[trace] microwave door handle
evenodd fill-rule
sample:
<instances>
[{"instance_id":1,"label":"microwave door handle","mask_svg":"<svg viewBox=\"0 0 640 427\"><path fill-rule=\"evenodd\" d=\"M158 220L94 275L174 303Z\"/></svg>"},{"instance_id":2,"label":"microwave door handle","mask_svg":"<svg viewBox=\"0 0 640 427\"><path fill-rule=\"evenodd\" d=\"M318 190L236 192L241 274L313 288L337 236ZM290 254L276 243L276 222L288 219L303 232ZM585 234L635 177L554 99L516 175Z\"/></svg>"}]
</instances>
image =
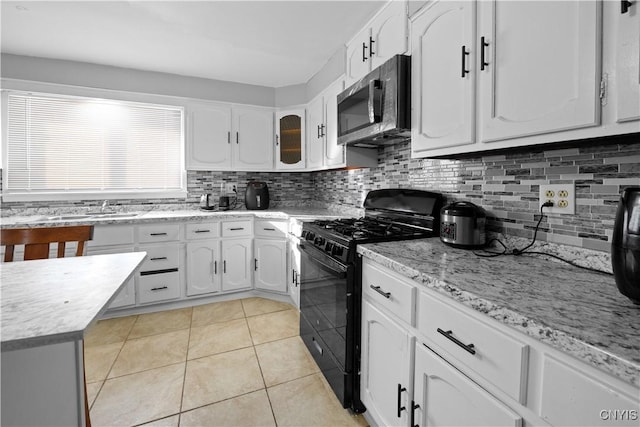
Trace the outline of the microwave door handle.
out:
<instances>
[{"instance_id":1,"label":"microwave door handle","mask_svg":"<svg viewBox=\"0 0 640 427\"><path fill-rule=\"evenodd\" d=\"M369 118L369 123L377 123L381 121L382 111L381 112L382 102L382 82L379 80L371 80L369 83L368 110Z\"/></svg>"}]
</instances>

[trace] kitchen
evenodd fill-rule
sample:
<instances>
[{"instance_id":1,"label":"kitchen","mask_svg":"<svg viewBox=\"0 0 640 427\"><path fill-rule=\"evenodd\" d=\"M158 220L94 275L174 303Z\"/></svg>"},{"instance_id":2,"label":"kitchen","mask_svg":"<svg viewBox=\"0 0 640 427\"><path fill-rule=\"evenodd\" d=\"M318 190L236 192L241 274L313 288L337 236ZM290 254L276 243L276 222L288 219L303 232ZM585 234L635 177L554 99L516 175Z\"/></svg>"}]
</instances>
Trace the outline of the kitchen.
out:
<instances>
[{"instance_id":1,"label":"kitchen","mask_svg":"<svg viewBox=\"0 0 640 427\"><path fill-rule=\"evenodd\" d=\"M623 187L640 185L638 166L640 153L639 126L637 120L617 117L628 97L632 108L639 89L617 89L618 61L618 34L610 28L624 28L616 20L630 16L637 32L637 12L632 5L627 14L621 14L619 2L602 2L590 11L603 25L585 40L602 38L602 49L592 48L593 65L583 68L592 99L585 119L572 126L576 129L550 132L535 127L546 125L555 130L568 128L543 119L529 129L510 129L518 136L480 144L470 143L466 134L455 143L428 140L426 132L406 141L374 149L347 148L335 168L331 164L332 135L321 139L324 112L336 107L333 101L341 91L330 88L347 71L347 82L367 73L349 63L350 54L371 48L368 37L362 38L358 32L372 33L368 21L385 3L362 5L359 24L345 19L351 27L335 54L325 56L319 71L301 84L283 87L277 83L260 86L183 77L172 74L95 64L90 61L37 58L48 55L3 53L2 66L3 89L30 91L102 98L107 94L125 99L129 93L154 94L147 102L166 104L167 97L186 97L185 108L202 131L210 131L207 120L199 122L220 103L247 104L274 112L302 109L306 124L307 165L285 172L272 166L251 169L231 163L214 166L216 152L192 150L197 146L187 142L185 193L182 197L141 199L99 196L94 199L11 200L3 162L3 224L9 216L73 214L99 208L104 198L109 198L109 206L119 212L144 212L139 223L161 221L162 211L179 211L185 223L193 221L197 211L202 193L212 193L216 203L223 183L238 186L229 195L242 201L247 181L267 182L272 204L269 210L303 215L329 208L332 215L361 217L363 200L371 190L390 188L415 188L444 193L448 200L471 200L488 211L487 230L499 234L509 248L523 248L532 239L540 210L540 184L571 182L575 189L575 215L547 215L537 236L541 250L606 269L610 268L610 249L617 204ZM416 29L426 25L425 18L442 13L429 3L411 2L402 27L407 33L404 48L391 54L411 53L414 65L419 55ZM29 20L29 14L38 13L38 3L3 3L3 21L12 12L11 18ZM637 357L628 362L635 370L630 379L621 379L622 395L638 395ZM455 364L451 363L501 400L511 402L513 397L502 395L503 391ZM467 84L458 90L481 94L485 89L480 79L476 89L460 79L460 46L455 47L455 76ZM601 77L595 60L602 61L602 73L608 76L605 101L596 103ZM532 394L524 408L533 413L546 405ZM540 391L545 385L535 384L542 371L530 371L531 393ZM486 113L485 106L473 95L463 110L477 102L478 115ZM283 221L285 216L257 217L251 225L256 232L257 221ZM485 132L483 119L478 118L478 125L465 126L466 132ZM637 315L637 309L618 293L620 306ZM479 27L486 18L487 8L479 3L477 12ZM468 68L472 71L480 57L470 48ZM634 335L627 335L628 345L637 349L637 322ZM141 247L139 240L127 240L118 247ZM326 144L318 159L311 142ZM568 420L554 421L553 413L543 421L549 424L566 424ZM384 416L366 419L373 424L386 424ZM118 225L118 219L103 220L96 225ZM283 301L291 287L272 296ZM194 242L180 237L178 246L186 247ZM406 410L394 423L408 423ZM544 415L526 413L525 423ZM401 393L405 408L410 404L407 393ZM419 336L411 319L408 331ZM562 265L561 269L570 275L573 267ZM474 33L472 47L481 41ZM170 17L172 8L159 10ZM437 148L424 150L427 141ZM432 99L445 99L437 91ZM424 110L438 115L428 104ZM569 72L557 76L561 83ZM191 154L205 153L204 160ZM437 90L426 86L422 93ZM534 354L535 343L527 343ZM637 34L634 57L637 63ZM465 20L470 13L462 7ZM340 90L351 85L341 82ZM7 26L3 24L3 44ZM520 91L513 97L528 95ZM443 107L444 115L452 110ZM229 137L225 127L223 139ZM360 168L366 162L373 166Z\"/></svg>"}]
</instances>

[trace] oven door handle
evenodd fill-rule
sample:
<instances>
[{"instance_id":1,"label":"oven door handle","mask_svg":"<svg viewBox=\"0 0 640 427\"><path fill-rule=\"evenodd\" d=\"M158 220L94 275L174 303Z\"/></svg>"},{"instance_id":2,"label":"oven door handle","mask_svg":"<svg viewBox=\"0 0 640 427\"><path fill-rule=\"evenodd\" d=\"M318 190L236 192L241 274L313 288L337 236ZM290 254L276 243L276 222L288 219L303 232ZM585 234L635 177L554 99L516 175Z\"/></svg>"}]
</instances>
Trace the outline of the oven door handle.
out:
<instances>
[{"instance_id":1,"label":"oven door handle","mask_svg":"<svg viewBox=\"0 0 640 427\"><path fill-rule=\"evenodd\" d=\"M320 258L313 256L311 252L302 244L297 244L300 251L305 253L313 262L317 264L324 269L334 274L339 276L341 279L347 276L346 266L345 268L336 267L324 262Z\"/></svg>"}]
</instances>

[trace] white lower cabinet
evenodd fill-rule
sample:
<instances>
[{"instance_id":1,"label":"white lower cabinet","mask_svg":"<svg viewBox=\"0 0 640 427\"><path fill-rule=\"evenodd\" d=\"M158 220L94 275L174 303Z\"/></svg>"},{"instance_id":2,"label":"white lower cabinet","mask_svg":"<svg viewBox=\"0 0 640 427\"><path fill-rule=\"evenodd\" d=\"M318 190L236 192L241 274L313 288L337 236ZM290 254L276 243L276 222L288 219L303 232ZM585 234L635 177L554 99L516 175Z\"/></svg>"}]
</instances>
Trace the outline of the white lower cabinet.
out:
<instances>
[{"instance_id":1,"label":"white lower cabinet","mask_svg":"<svg viewBox=\"0 0 640 427\"><path fill-rule=\"evenodd\" d=\"M381 426L406 426L408 422L408 417L410 377L410 346L411 340L408 331L382 312L369 302L365 300L362 305L361 377L361 399L371 416Z\"/></svg>"},{"instance_id":2,"label":"white lower cabinet","mask_svg":"<svg viewBox=\"0 0 640 427\"><path fill-rule=\"evenodd\" d=\"M180 275L178 270L174 271L168 272L158 272L154 271L148 272L141 272L138 281L139 304L143 304L154 303L163 301L176 299L180 297Z\"/></svg>"},{"instance_id":3,"label":"white lower cabinet","mask_svg":"<svg viewBox=\"0 0 640 427\"><path fill-rule=\"evenodd\" d=\"M297 239L292 239L289 243L289 259L288 280L287 278L289 294L296 307L300 308L300 294L299 281L301 260L300 257L300 252L297 246Z\"/></svg>"},{"instance_id":4,"label":"white lower cabinet","mask_svg":"<svg viewBox=\"0 0 640 427\"><path fill-rule=\"evenodd\" d=\"M251 288L252 282L252 238L244 238L242 239L231 239L223 240L221 245L222 249L222 261L223 265L222 278L222 291L240 290Z\"/></svg>"},{"instance_id":5,"label":"white lower cabinet","mask_svg":"<svg viewBox=\"0 0 640 427\"><path fill-rule=\"evenodd\" d=\"M254 285L256 289L271 291L281 293L287 293L287 244L286 240L263 239L254 239Z\"/></svg>"},{"instance_id":6,"label":"white lower cabinet","mask_svg":"<svg viewBox=\"0 0 640 427\"><path fill-rule=\"evenodd\" d=\"M452 366L423 344L417 343L415 351L414 396L412 404L412 419L411 426L510 426L514 427L522 425L522 417L505 405Z\"/></svg>"},{"instance_id":7,"label":"white lower cabinet","mask_svg":"<svg viewBox=\"0 0 640 427\"><path fill-rule=\"evenodd\" d=\"M191 242L186 245L187 267L187 283L186 290L187 296L191 296L217 292L221 291L220 251L220 240L200 240L202 241Z\"/></svg>"},{"instance_id":8,"label":"white lower cabinet","mask_svg":"<svg viewBox=\"0 0 640 427\"><path fill-rule=\"evenodd\" d=\"M135 283L135 275L133 275L125 284L117 294L108 307L109 310L123 308L132 306L136 304ZM133 246L113 246L115 247L97 248L91 248L87 250L87 255L111 254L116 253L134 252Z\"/></svg>"},{"instance_id":9,"label":"white lower cabinet","mask_svg":"<svg viewBox=\"0 0 640 427\"><path fill-rule=\"evenodd\" d=\"M362 262L362 276L361 399L367 409L365 415L373 425L413 427L440 426L525 426L536 425L565 426L638 426L640 390L575 358L515 330L366 258Z\"/></svg>"}]
</instances>

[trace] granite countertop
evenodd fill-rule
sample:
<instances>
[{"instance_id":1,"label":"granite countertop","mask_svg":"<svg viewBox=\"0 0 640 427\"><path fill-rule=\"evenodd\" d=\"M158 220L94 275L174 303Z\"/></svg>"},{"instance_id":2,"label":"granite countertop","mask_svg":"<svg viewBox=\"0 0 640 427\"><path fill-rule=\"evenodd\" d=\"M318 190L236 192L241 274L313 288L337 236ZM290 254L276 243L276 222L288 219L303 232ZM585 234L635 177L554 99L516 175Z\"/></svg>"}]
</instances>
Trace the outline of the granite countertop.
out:
<instances>
[{"instance_id":1,"label":"granite countertop","mask_svg":"<svg viewBox=\"0 0 640 427\"><path fill-rule=\"evenodd\" d=\"M146 256L146 252L129 253L37 260L0 264L1 281L0 290L2 296L1 305L1 351L14 350L83 339L84 332L102 313L127 280L131 277Z\"/></svg>"},{"instance_id":2,"label":"granite countertop","mask_svg":"<svg viewBox=\"0 0 640 427\"><path fill-rule=\"evenodd\" d=\"M529 255L486 258L475 256L472 251L453 248L445 245L437 238L408 241L358 245L358 253L396 272L515 329L611 374L635 386L640 388L640 306L634 304L617 290L613 276L580 269L564 263L546 260L539 256Z\"/></svg>"},{"instance_id":3,"label":"granite countertop","mask_svg":"<svg viewBox=\"0 0 640 427\"><path fill-rule=\"evenodd\" d=\"M29 227L29 228L84 224L95 225L120 224L137 224L161 222L204 221L208 219L234 219L252 217L266 219L287 219L292 218L307 219L329 217L360 216L354 213L322 208L274 208L276 209L258 210L254 211L244 210L215 211L195 210L159 210L126 212L118 213L123 215L130 214L130 216L89 216L85 218L70 218L78 213L51 213L45 214L1 217L1 228L14 228ZM56 216L61 216L64 218L50 219Z\"/></svg>"}]
</instances>

